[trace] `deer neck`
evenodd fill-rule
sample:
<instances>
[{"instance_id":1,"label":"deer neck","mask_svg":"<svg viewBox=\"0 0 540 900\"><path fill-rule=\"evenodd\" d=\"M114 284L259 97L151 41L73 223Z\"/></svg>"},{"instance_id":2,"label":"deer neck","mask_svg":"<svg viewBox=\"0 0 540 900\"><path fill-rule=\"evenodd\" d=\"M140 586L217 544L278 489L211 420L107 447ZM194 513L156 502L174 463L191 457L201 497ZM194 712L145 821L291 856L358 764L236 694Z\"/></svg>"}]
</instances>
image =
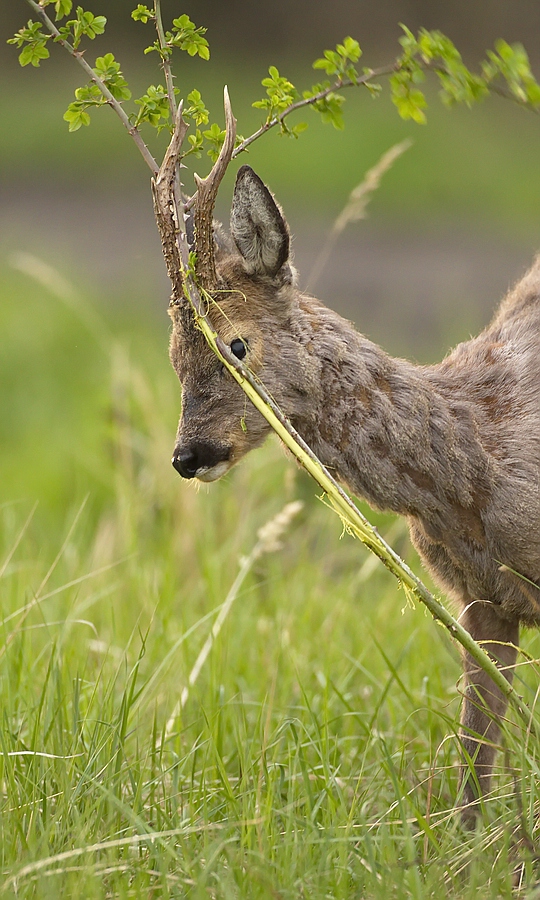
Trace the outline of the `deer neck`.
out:
<instances>
[{"instance_id":1,"label":"deer neck","mask_svg":"<svg viewBox=\"0 0 540 900\"><path fill-rule=\"evenodd\" d=\"M431 378L435 368L416 366L407 361L393 358L358 332L341 317L322 306L309 304L304 333L310 335L306 345L312 382L309 405L295 417L296 428L332 473L375 507L429 520L442 519L444 508L471 508L480 489L484 490L487 466L485 453L477 436L473 412L465 398L441 391L440 382Z\"/></svg>"}]
</instances>

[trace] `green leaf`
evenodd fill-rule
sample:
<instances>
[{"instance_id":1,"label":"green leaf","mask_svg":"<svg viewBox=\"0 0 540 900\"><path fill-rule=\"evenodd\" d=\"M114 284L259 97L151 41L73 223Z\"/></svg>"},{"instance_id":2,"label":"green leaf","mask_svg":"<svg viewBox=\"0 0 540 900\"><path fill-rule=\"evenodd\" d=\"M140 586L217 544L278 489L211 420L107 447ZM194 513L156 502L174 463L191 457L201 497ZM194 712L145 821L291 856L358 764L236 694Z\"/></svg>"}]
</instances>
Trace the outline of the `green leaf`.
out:
<instances>
[{"instance_id":1,"label":"green leaf","mask_svg":"<svg viewBox=\"0 0 540 900\"><path fill-rule=\"evenodd\" d=\"M324 97L318 100L314 103L312 108L320 113L323 124L332 124L335 129L343 130L344 126L344 120L341 108L344 102L344 97L331 91ZM313 94L319 93L321 86L316 84L313 88Z\"/></svg>"},{"instance_id":2,"label":"green leaf","mask_svg":"<svg viewBox=\"0 0 540 900\"><path fill-rule=\"evenodd\" d=\"M226 132L219 127L215 122L209 129L203 132L205 138L221 145L224 140Z\"/></svg>"},{"instance_id":3,"label":"green leaf","mask_svg":"<svg viewBox=\"0 0 540 900\"><path fill-rule=\"evenodd\" d=\"M296 138L308 128L308 123L304 122L299 122L290 129L290 134Z\"/></svg>"},{"instance_id":4,"label":"green leaf","mask_svg":"<svg viewBox=\"0 0 540 900\"><path fill-rule=\"evenodd\" d=\"M94 39L98 35L104 33L105 28L107 21L106 16L95 16L88 24L85 32L90 39Z\"/></svg>"},{"instance_id":5,"label":"green leaf","mask_svg":"<svg viewBox=\"0 0 540 900\"><path fill-rule=\"evenodd\" d=\"M267 121L282 114L299 96L298 92L292 83L286 78L280 75L278 69L274 66L269 66L269 77L263 79L261 83L266 89L267 97L253 103L253 107L260 108L268 110Z\"/></svg>"},{"instance_id":6,"label":"green leaf","mask_svg":"<svg viewBox=\"0 0 540 900\"><path fill-rule=\"evenodd\" d=\"M360 59L362 52L358 42L350 37L346 37L343 42L343 44L338 44L336 49L343 58L351 61L356 62Z\"/></svg>"},{"instance_id":7,"label":"green leaf","mask_svg":"<svg viewBox=\"0 0 540 900\"><path fill-rule=\"evenodd\" d=\"M70 14L72 9L73 4L72 0L56 0L55 5L56 21Z\"/></svg>"},{"instance_id":8,"label":"green leaf","mask_svg":"<svg viewBox=\"0 0 540 900\"><path fill-rule=\"evenodd\" d=\"M311 89L304 90L302 95L304 99L309 99L326 90L330 87L330 81L326 81L322 83L313 84Z\"/></svg>"},{"instance_id":9,"label":"green leaf","mask_svg":"<svg viewBox=\"0 0 540 900\"><path fill-rule=\"evenodd\" d=\"M96 59L94 70L96 74L107 86L114 97L120 101L130 99L131 93L120 69L120 65L115 59L113 53L109 53Z\"/></svg>"},{"instance_id":10,"label":"green leaf","mask_svg":"<svg viewBox=\"0 0 540 900\"><path fill-rule=\"evenodd\" d=\"M403 57L406 59L413 57L418 51L418 43L415 36L404 24L400 23L400 27L405 34L398 40L404 51Z\"/></svg>"},{"instance_id":11,"label":"green leaf","mask_svg":"<svg viewBox=\"0 0 540 900\"><path fill-rule=\"evenodd\" d=\"M197 90L193 90L187 97L190 106L185 109L183 114L185 118L192 118L197 126L204 124L208 124L209 120L209 112L206 108L202 100L201 93Z\"/></svg>"},{"instance_id":12,"label":"green leaf","mask_svg":"<svg viewBox=\"0 0 540 900\"><path fill-rule=\"evenodd\" d=\"M173 20L173 24L174 28L178 31L182 31L186 32L190 30L193 31L195 30L195 26L187 14L184 14L179 17Z\"/></svg>"},{"instance_id":13,"label":"green leaf","mask_svg":"<svg viewBox=\"0 0 540 900\"><path fill-rule=\"evenodd\" d=\"M49 58L50 54L44 42L34 42L36 43L29 44L24 48L19 56L19 61L21 66L25 66L31 63L34 67L38 67L42 59Z\"/></svg>"},{"instance_id":14,"label":"green leaf","mask_svg":"<svg viewBox=\"0 0 540 900\"><path fill-rule=\"evenodd\" d=\"M186 156L192 154L199 158L202 156L203 141L203 137L202 132L197 128L194 135L188 135L188 141L191 146L190 150L187 151Z\"/></svg>"},{"instance_id":15,"label":"green leaf","mask_svg":"<svg viewBox=\"0 0 540 900\"><path fill-rule=\"evenodd\" d=\"M170 114L169 104L167 91L165 87L161 85L150 85L143 96L135 100L135 103L141 107L136 118L135 124L138 125L144 121L161 131L163 127L168 127L168 122Z\"/></svg>"},{"instance_id":16,"label":"green leaf","mask_svg":"<svg viewBox=\"0 0 540 900\"><path fill-rule=\"evenodd\" d=\"M67 22L65 28L70 29L73 37L73 47L77 49L83 36L85 36L92 40L98 35L104 32L107 20L105 16L96 16L92 13L84 10L79 6L76 11L77 18Z\"/></svg>"},{"instance_id":17,"label":"green leaf","mask_svg":"<svg viewBox=\"0 0 540 900\"><path fill-rule=\"evenodd\" d=\"M531 70L528 56L523 46L517 43L510 45L505 40L498 40L495 45L496 52L488 51L488 62L484 63L483 72L485 80L489 83L500 76L504 79L511 93L518 102L537 108L540 104L540 86Z\"/></svg>"},{"instance_id":18,"label":"green leaf","mask_svg":"<svg viewBox=\"0 0 540 900\"><path fill-rule=\"evenodd\" d=\"M113 53L108 53L103 56L96 59L94 71L102 77L112 74L118 73L120 69L120 65L115 60Z\"/></svg>"},{"instance_id":19,"label":"green leaf","mask_svg":"<svg viewBox=\"0 0 540 900\"><path fill-rule=\"evenodd\" d=\"M82 126L88 126L90 123L90 117L88 113L81 108L80 104L75 103L71 103L64 114L63 119L69 123L69 131L72 132L76 131Z\"/></svg>"},{"instance_id":20,"label":"green leaf","mask_svg":"<svg viewBox=\"0 0 540 900\"><path fill-rule=\"evenodd\" d=\"M333 51L327 50L324 53L324 57L316 60L313 64L313 69L321 69L325 70L327 74L338 74L340 63L339 55Z\"/></svg>"},{"instance_id":21,"label":"green leaf","mask_svg":"<svg viewBox=\"0 0 540 900\"><path fill-rule=\"evenodd\" d=\"M197 48L197 52L200 58L207 60L211 59L210 58L210 51L207 42L205 44L199 43Z\"/></svg>"},{"instance_id":22,"label":"green leaf","mask_svg":"<svg viewBox=\"0 0 540 900\"><path fill-rule=\"evenodd\" d=\"M167 48L176 47L185 51L191 56L197 55L201 58L207 60L211 57L208 42L203 36L207 29L203 27L196 27L187 15L185 14L175 19L172 24L173 30L165 35Z\"/></svg>"},{"instance_id":23,"label":"green leaf","mask_svg":"<svg viewBox=\"0 0 540 900\"><path fill-rule=\"evenodd\" d=\"M323 70L329 75L334 75L340 80L348 79L355 82L358 75L353 63L357 62L362 54L360 47L357 41L350 37L346 37L341 44L337 45L335 50L325 50L323 57L316 60L313 64L313 68Z\"/></svg>"},{"instance_id":24,"label":"green leaf","mask_svg":"<svg viewBox=\"0 0 540 900\"><path fill-rule=\"evenodd\" d=\"M146 24L149 19L153 19L154 15L153 11L149 9L146 5L142 4L138 4L137 8L132 11L131 15L132 19L136 21L140 21Z\"/></svg>"},{"instance_id":25,"label":"green leaf","mask_svg":"<svg viewBox=\"0 0 540 900\"><path fill-rule=\"evenodd\" d=\"M203 131L203 136L210 145L210 148L206 151L214 163L217 159L226 135L225 130L220 129L219 125L215 123L211 125L210 129Z\"/></svg>"},{"instance_id":26,"label":"green leaf","mask_svg":"<svg viewBox=\"0 0 540 900\"><path fill-rule=\"evenodd\" d=\"M91 83L75 90L75 94L76 100L89 105L102 105L107 102L100 89L96 84Z\"/></svg>"},{"instance_id":27,"label":"green leaf","mask_svg":"<svg viewBox=\"0 0 540 900\"><path fill-rule=\"evenodd\" d=\"M399 115L404 119L411 119L419 124L425 124L426 120L425 113L422 111L428 106L422 91L412 90L409 81L404 80L403 73L399 73L390 79L392 94L392 100L398 110Z\"/></svg>"},{"instance_id":28,"label":"green leaf","mask_svg":"<svg viewBox=\"0 0 540 900\"><path fill-rule=\"evenodd\" d=\"M540 85L535 81L528 84L526 88L527 100L534 106L540 106Z\"/></svg>"},{"instance_id":29,"label":"green leaf","mask_svg":"<svg viewBox=\"0 0 540 900\"><path fill-rule=\"evenodd\" d=\"M365 82L365 85L364 85L374 99L378 98L382 91L382 85L378 83L370 82Z\"/></svg>"},{"instance_id":30,"label":"green leaf","mask_svg":"<svg viewBox=\"0 0 540 900\"><path fill-rule=\"evenodd\" d=\"M47 35L42 33L42 25L29 20L26 26L22 28L11 38L7 40L7 43L23 49L19 56L19 61L21 66L25 66L31 64L36 67L39 66L41 60L48 58L50 54L46 47L46 43L53 35ZM23 47L26 42L27 46Z\"/></svg>"}]
</instances>

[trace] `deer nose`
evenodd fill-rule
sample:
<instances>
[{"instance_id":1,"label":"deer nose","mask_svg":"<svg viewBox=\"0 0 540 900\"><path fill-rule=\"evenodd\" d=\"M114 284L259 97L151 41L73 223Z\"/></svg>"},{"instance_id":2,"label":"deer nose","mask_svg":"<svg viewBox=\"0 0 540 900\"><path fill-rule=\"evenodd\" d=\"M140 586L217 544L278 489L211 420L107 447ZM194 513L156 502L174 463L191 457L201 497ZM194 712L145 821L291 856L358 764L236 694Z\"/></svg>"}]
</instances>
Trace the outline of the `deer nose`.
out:
<instances>
[{"instance_id":1,"label":"deer nose","mask_svg":"<svg viewBox=\"0 0 540 900\"><path fill-rule=\"evenodd\" d=\"M197 471L200 467L198 462L196 453L189 449L174 453L172 460L172 464L176 471L184 478L190 479L194 477Z\"/></svg>"},{"instance_id":2,"label":"deer nose","mask_svg":"<svg viewBox=\"0 0 540 900\"><path fill-rule=\"evenodd\" d=\"M198 472L206 471L229 459L231 451L229 447L212 443L193 442L185 446L179 445L175 449L172 459L172 464L175 469L183 478L190 479L196 477Z\"/></svg>"}]
</instances>

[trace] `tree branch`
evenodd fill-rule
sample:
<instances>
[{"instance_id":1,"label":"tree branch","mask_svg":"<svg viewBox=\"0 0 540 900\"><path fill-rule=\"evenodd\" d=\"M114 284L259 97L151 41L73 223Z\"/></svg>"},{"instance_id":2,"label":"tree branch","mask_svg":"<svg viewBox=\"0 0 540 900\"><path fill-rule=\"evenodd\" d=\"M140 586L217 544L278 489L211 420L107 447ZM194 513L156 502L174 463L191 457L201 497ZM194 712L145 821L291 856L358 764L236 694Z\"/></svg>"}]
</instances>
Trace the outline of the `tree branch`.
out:
<instances>
[{"instance_id":1,"label":"tree branch","mask_svg":"<svg viewBox=\"0 0 540 900\"><path fill-rule=\"evenodd\" d=\"M235 158L263 134L277 125L281 125L287 116L296 111L314 104L324 99L330 94L345 88L365 85L374 78L392 74L398 65L394 65L371 70L355 80L350 79L338 80L312 97L304 98L291 104L278 116L265 123L255 132L236 147L232 157Z\"/></svg>"},{"instance_id":2,"label":"tree branch","mask_svg":"<svg viewBox=\"0 0 540 900\"><path fill-rule=\"evenodd\" d=\"M66 49L80 65L93 83L97 85L107 102L111 106L134 141L153 175L157 174L159 168L156 162L145 143L137 127L133 126L123 108L110 91L106 84L99 78L91 67L86 61L83 54L77 50L67 41L61 38L59 31L41 6L34 0L26 0L46 28L54 37L56 42Z\"/></svg>"},{"instance_id":3,"label":"tree branch","mask_svg":"<svg viewBox=\"0 0 540 900\"><path fill-rule=\"evenodd\" d=\"M327 88L323 89L311 97L296 101L288 106L279 116L275 116L264 124L250 136L242 141L233 151L232 158L234 159L264 134L276 126L281 125L290 114L298 110L311 106L324 99L330 94L344 88L365 85L374 78L392 74L397 69L397 64L371 70L353 81L352 79L338 80ZM185 211L189 212L195 203L197 191L185 203Z\"/></svg>"},{"instance_id":4,"label":"tree branch","mask_svg":"<svg viewBox=\"0 0 540 900\"><path fill-rule=\"evenodd\" d=\"M167 89L171 118L174 122L176 115L177 107L174 89L173 77L169 59L166 55L162 55L162 63ZM156 28L160 47L163 52L166 48L166 40L161 15L161 0L154 0L154 7Z\"/></svg>"}]
</instances>

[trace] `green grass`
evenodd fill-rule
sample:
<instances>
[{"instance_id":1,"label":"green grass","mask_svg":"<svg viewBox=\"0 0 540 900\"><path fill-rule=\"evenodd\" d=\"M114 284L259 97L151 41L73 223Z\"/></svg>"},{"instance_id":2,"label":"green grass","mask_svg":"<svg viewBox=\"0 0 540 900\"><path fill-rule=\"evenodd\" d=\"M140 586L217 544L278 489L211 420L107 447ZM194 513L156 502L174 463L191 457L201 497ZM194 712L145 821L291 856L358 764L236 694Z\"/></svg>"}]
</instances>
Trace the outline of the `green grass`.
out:
<instances>
[{"instance_id":1,"label":"green grass","mask_svg":"<svg viewBox=\"0 0 540 900\"><path fill-rule=\"evenodd\" d=\"M329 898L536 897L538 873L534 846L539 805L537 752L519 726L511 724L479 832L464 834L453 811L457 787L458 652L421 608L410 609L395 580L358 545L340 533L340 523L316 497L314 486L271 441L215 486L198 491L178 478L169 463L179 409L179 389L166 358L166 330L136 309L128 316L102 312L85 324L97 298L71 295L69 307L27 276L2 269L0 317L4 349L0 359L1 420L0 673L1 708L0 789L1 897L35 897ZM252 567L181 713L167 726L203 644L237 574L240 558L252 550L257 529L293 498L305 501L278 551L261 557ZM401 522L378 514L377 526L419 571ZM533 707L539 674L531 664L520 670L519 689ZM523 643L533 657L538 655L538 634L530 633Z\"/></svg>"}]
</instances>

